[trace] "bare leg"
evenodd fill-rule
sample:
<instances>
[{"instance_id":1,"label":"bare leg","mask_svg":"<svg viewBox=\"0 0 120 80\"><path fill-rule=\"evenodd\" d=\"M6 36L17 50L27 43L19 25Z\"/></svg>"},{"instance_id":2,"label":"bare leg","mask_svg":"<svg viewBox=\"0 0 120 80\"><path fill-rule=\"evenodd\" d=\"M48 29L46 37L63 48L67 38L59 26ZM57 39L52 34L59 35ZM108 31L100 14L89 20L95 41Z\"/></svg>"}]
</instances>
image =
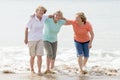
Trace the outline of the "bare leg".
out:
<instances>
[{"instance_id":1,"label":"bare leg","mask_svg":"<svg viewBox=\"0 0 120 80\"><path fill-rule=\"evenodd\" d=\"M38 73L41 73L41 69L42 61L42 56L37 56L37 61L38 69Z\"/></svg>"},{"instance_id":2,"label":"bare leg","mask_svg":"<svg viewBox=\"0 0 120 80\"><path fill-rule=\"evenodd\" d=\"M55 68L54 67L55 60L53 59L51 59L51 69Z\"/></svg>"},{"instance_id":3,"label":"bare leg","mask_svg":"<svg viewBox=\"0 0 120 80\"><path fill-rule=\"evenodd\" d=\"M50 65L51 59L47 57L47 71L51 69L49 69Z\"/></svg>"},{"instance_id":4,"label":"bare leg","mask_svg":"<svg viewBox=\"0 0 120 80\"><path fill-rule=\"evenodd\" d=\"M82 60L82 56L79 56L78 59L78 60L79 67L82 73L83 70L82 69L83 65Z\"/></svg>"},{"instance_id":5,"label":"bare leg","mask_svg":"<svg viewBox=\"0 0 120 80\"><path fill-rule=\"evenodd\" d=\"M30 58L30 62L31 72L34 72L34 60L35 56L31 56Z\"/></svg>"},{"instance_id":6,"label":"bare leg","mask_svg":"<svg viewBox=\"0 0 120 80\"><path fill-rule=\"evenodd\" d=\"M86 66L86 64L88 60L88 58L84 58L83 66Z\"/></svg>"},{"instance_id":7,"label":"bare leg","mask_svg":"<svg viewBox=\"0 0 120 80\"><path fill-rule=\"evenodd\" d=\"M51 59L51 67L50 67L52 71L50 71L50 73L55 74L54 70L53 72L54 67L55 59Z\"/></svg>"},{"instance_id":8,"label":"bare leg","mask_svg":"<svg viewBox=\"0 0 120 80\"><path fill-rule=\"evenodd\" d=\"M47 67L46 72L45 70L44 74L51 73L50 68L51 63L51 59L47 57L46 59Z\"/></svg>"}]
</instances>

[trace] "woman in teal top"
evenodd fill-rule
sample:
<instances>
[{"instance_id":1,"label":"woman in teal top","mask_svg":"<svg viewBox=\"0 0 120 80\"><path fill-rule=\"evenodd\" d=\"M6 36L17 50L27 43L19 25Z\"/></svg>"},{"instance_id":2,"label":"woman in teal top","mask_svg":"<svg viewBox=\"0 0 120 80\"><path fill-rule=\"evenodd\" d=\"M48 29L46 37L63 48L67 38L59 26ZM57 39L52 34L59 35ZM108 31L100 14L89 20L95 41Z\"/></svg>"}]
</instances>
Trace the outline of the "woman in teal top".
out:
<instances>
[{"instance_id":1,"label":"woman in teal top","mask_svg":"<svg viewBox=\"0 0 120 80\"><path fill-rule=\"evenodd\" d=\"M65 24L67 22L61 18L63 18L63 15L61 11L57 11L53 16L53 18L47 18L45 22L44 33L44 46L47 53L47 59L46 57L47 61L46 59L47 63L47 68L45 72L45 74L50 73L55 73L53 72L49 69L53 69L54 67L55 60L56 56L57 46L57 35L60 30L61 26Z\"/></svg>"}]
</instances>

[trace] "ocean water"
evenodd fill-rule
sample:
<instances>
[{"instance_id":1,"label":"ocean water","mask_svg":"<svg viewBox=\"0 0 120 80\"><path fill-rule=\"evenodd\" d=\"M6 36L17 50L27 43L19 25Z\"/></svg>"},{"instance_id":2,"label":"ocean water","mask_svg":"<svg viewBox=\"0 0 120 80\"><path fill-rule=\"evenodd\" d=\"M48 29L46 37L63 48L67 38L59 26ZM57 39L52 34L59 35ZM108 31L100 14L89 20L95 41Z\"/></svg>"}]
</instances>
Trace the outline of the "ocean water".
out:
<instances>
[{"instance_id":1,"label":"ocean water","mask_svg":"<svg viewBox=\"0 0 120 80\"><path fill-rule=\"evenodd\" d=\"M119 33L120 27L119 28L120 22L120 11L119 9L120 5L120 1L118 0L91 0L93 1L87 0L60 0L62 1L53 0L47 1L49 0L18 0L3 0L5 1L0 1L0 8L1 12L0 17L0 57L0 71L6 70L7 69L14 70L17 72L27 71L29 67L29 54L27 45L24 44L24 32L25 26L27 22L29 19L30 15L32 15L38 5L42 5L46 7L48 11L47 10L47 15L49 14L53 14L55 11L60 10L63 12L64 16L65 17L69 19L74 19L74 17L76 13L81 11L85 13L89 22L91 22L92 25L94 30L95 36L92 49L90 51L90 57L89 61L87 65L91 67L97 65L110 68L114 68L119 69L120 67L120 42L119 44L120 38L120 31ZM72 26L63 26L60 31L58 35L58 49L56 61L56 65L60 65L65 64L70 65L77 64L77 60L76 53L73 40L73 33ZM46 65L45 64L45 56L43 56L43 69Z\"/></svg>"}]
</instances>

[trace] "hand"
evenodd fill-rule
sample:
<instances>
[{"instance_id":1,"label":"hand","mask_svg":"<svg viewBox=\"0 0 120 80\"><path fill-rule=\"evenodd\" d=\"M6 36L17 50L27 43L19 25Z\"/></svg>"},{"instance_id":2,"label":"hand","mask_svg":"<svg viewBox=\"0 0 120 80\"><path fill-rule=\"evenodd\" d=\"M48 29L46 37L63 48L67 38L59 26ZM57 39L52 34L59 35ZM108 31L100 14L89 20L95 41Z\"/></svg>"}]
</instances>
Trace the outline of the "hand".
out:
<instances>
[{"instance_id":1,"label":"hand","mask_svg":"<svg viewBox=\"0 0 120 80\"><path fill-rule=\"evenodd\" d=\"M27 44L28 42L27 38L26 40L25 38L24 43Z\"/></svg>"},{"instance_id":2,"label":"hand","mask_svg":"<svg viewBox=\"0 0 120 80\"><path fill-rule=\"evenodd\" d=\"M92 44L91 41L88 45L89 48L92 48Z\"/></svg>"},{"instance_id":3,"label":"hand","mask_svg":"<svg viewBox=\"0 0 120 80\"><path fill-rule=\"evenodd\" d=\"M51 18L55 17L52 15L47 16L50 18Z\"/></svg>"}]
</instances>

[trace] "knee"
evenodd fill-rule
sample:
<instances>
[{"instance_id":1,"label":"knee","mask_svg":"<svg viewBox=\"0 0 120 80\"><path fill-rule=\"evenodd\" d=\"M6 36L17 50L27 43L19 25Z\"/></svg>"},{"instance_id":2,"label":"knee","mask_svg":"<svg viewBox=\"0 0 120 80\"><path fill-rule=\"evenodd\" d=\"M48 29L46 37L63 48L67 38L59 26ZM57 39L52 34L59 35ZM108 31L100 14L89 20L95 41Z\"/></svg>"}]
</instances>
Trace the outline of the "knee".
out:
<instances>
[{"instance_id":1,"label":"knee","mask_svg":"<svg viewBox=\"0 0 120 80\"><path fill-rule=\"evenodd\" d=\"M40 60L42 59L42 56L37 56L37 59Z\"/></svg>"}]
</instances>

